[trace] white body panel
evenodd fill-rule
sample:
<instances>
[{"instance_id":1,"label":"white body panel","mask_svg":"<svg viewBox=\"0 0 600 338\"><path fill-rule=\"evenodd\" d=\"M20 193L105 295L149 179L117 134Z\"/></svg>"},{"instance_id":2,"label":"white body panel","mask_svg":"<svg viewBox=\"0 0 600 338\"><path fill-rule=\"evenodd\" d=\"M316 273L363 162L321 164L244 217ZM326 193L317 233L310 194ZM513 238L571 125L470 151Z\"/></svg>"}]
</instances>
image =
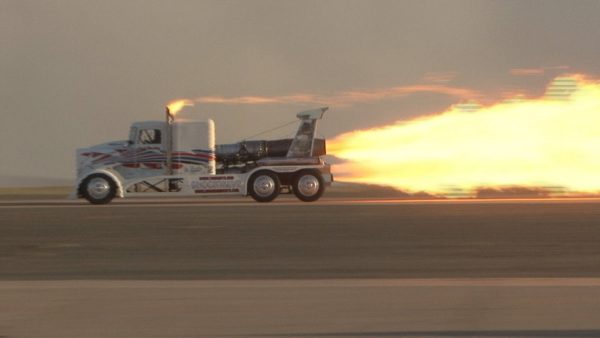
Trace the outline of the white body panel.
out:
<instances>
[{"instance_id":1,"label":"white body panel","mask_svg":"<svg viewBox=\"0 0 600 338\"><path fill-rule=\"evenodd\" d=\"M214 154L215 148L215 140L214 123L211 119L204 121L175 121L173 124L173 163L180 163L174 169L174 173L216 174L216 167ZM199 162L204 159L207 162Z\"/></svg>"}]
</instances>

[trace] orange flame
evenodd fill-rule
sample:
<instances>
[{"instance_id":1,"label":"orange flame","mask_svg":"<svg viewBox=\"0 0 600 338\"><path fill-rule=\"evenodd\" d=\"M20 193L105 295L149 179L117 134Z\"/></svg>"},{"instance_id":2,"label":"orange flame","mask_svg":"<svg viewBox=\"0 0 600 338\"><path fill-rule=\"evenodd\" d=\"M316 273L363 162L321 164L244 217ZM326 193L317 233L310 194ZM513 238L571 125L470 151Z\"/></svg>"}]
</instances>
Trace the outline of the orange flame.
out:
<instances>
[{"instance_id":1,"label":"orange flame","mask_svg":"<svg viewBox=\"0 0 600 338\"><path fill-rule=\"evenodd\" d=\"M176 114L182 109L186 106L193 106L194 104L195 103L191 100L187 99L177 99L179 100L174 100L168 103L167 106L171 114L175 115Z\"/></svg>"},{"instance_id":2,"label":"orange flame","mask_svg":"<svg viewBox=\"0 0 600 338\"><path fill-rule=\"evenodd\" d=\"M530 99L516 98L485 107L474 104L468 106L475 109L462 109L465 105L454 105L443 113L373 129L353 131L343 134L328 142L328 153L346 161L335 166L334 171L340 180L388 185L410 192L424 191L448 196L473 195L477 189L485 187L551 187L555 192L580 193L596 193L600 191L600 81L592 81L580 75L557 78L549 85L543 97Z\"/></svg>"}]
</instances>

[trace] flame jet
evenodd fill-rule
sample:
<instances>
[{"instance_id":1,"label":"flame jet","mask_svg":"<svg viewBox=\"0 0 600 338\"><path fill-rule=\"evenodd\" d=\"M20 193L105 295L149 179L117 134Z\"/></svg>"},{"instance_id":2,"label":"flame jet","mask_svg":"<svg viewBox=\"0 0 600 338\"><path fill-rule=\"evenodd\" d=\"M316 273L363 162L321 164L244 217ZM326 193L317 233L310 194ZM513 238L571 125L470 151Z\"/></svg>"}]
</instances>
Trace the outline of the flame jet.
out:
<instances>
[{"instance_id":1,"label":"flame jet","mask_svg":"<svg viewBox=\"0 0 600 338\"><path fill-rule=\"evenodd\" d=\"M473 195L480 188L529 187L554 187L555 194L596 193L600 192L600 81L591 80L581 75L572 75L557 78L548 86L544 96L530 99L516 98L474 110L463 110L460 105L453 106L443 113L367 130L357 130L340 135L328 143L328 153L346 162L334 166L337 178L346 181L388 185L410 192L424 191L438 195L453 196L457 191L464 196Z\"/></svg>"},{"instance_id":2,"label":"flame jet","mask_svg":"<svg viewBox=\"0 0 600 338\"><path fill-rule=\"evenodd\" d=\"M193 106L194 102L192 100L186 99L179 99L171 101L167 104L167 108L169 111L169 113L174 115L176 114L182 109L187 106Z\"/></svg>"}]
</instances>

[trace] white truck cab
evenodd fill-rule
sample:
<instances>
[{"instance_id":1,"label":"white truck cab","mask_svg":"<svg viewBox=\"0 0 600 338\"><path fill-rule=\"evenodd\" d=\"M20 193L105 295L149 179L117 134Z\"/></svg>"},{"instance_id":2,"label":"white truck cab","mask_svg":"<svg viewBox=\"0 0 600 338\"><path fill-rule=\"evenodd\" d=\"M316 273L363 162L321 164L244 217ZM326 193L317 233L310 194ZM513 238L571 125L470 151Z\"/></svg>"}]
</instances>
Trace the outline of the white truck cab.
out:
<instances>
[{"instance_id":1,"label":"white truck cab","mask_svg":"<svg viewBox=\"0 0 600 338\"><path fill-rule=\"evenodd\" d=\"M116 197L161 196L251 195L258 202L270 202L281 193L294 193L300 200L309 202L318 200L333 180L329 164L325 163L322 157L325 153L325 140L316 138L317 121L321 119L327 107L297 113L300 125L294 139L247 141L231 144L215 145L215 128L213 120L193 120L178 118L166 109L166 121L152 121L136 122L132 124L128 140L111 142L77 150L77 182L72 196L86 199L92 204L106 204Z\"/></svg>"}]
</instances>

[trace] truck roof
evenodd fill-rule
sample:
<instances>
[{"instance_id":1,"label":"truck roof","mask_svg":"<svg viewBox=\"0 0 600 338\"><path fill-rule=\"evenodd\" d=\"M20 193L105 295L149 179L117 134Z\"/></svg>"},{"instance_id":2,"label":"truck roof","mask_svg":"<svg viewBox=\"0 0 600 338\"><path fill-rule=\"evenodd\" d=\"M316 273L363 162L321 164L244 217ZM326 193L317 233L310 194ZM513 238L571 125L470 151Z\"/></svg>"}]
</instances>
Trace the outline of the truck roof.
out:
<instances>
[{"instance_id":1,"label":"truck roof","mask_svg":"<svg viewBox=\"0 0 600 338\"><path fill-rule=\"evenodd\" d=\"M133 127L137 127L143 129L150 129L159 128L163 126L164 126L165 122L163 121L149 120L147 121L139 121L133 122L131 126Z\"/></svg>"}]
</instances>

